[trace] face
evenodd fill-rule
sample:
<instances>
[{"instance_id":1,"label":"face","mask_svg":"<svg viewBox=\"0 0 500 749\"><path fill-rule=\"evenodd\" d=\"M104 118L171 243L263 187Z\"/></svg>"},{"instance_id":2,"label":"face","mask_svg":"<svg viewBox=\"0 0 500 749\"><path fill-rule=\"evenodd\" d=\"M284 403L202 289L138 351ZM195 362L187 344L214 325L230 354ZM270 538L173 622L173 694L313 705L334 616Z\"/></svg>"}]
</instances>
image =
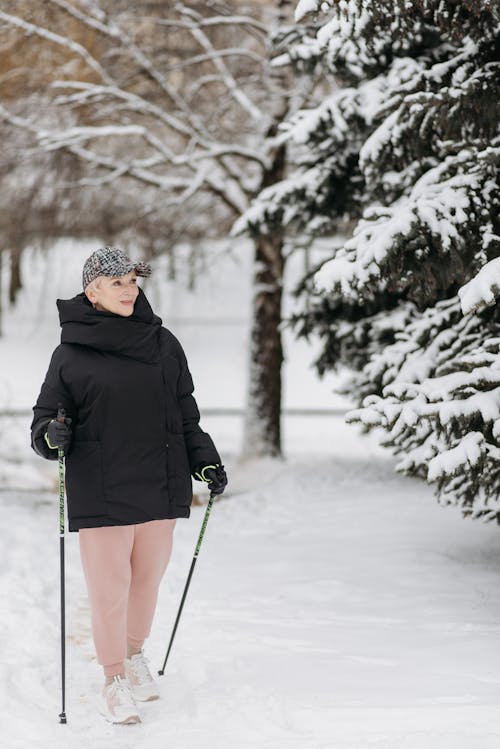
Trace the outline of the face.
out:
<instances>
[{"instance_id":1,"label":"face","mask_svg":"<svg viewBox=\"0 0 500 749\"><path fill-rule=\"evenodd\" d=\"M90 284L84 292L97 310L111 312L126 317L130 316L134 310L134 305L139 292L137 285L137 276L135 271L131 271L126 276L114 277L101 276L96 279L97 283Z\"/></svg>"}]
</instances>

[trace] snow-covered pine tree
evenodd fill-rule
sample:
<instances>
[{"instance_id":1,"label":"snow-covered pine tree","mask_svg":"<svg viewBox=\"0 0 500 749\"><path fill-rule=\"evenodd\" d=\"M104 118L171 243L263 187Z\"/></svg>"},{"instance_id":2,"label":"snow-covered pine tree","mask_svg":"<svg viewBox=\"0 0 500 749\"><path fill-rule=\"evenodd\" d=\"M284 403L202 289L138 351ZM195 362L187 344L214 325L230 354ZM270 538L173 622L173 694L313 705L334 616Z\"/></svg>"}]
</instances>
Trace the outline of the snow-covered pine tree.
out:
<instances>
[{"instance_id":1,"label":"snow-covered pine tree","mask_svg":"<svg viewBox=\"0 0 500 749\"><path fill-rule=\"evenodd\" d=\"M439 500L461 506L465 515L500 520L500 314L495 301L500 294L500 199L498 190L500 83L499 45L500 7L488 1L381 0L300 1L296 18L318 11L308 29L316 28L276 58L276 64L292 64L301 71L322 67L334 86L318 107L300 112L287 123L281 136L295 152L297 168L284 181L263 191L239 223L238 230L284 229L312 237L333 235L348 220L356 222L351 237L340 247L332 240L332 257L304 284L316 295L307 313L298 318L300 334L319 333L325 345L317 364L320 372L345 365L354 372L344 389L360 407L349 413L346 420L387 430L383 443L401 456L397 469L436 482Z\"/></svg>"}]
</instances>

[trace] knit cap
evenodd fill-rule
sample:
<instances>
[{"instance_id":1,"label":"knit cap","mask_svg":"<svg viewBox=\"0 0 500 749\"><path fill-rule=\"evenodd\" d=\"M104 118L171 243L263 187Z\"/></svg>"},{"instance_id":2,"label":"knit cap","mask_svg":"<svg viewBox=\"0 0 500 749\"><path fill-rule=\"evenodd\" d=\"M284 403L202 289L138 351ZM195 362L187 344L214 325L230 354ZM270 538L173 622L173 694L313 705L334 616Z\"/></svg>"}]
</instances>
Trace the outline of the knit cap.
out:
<instances>
[{"instance_id":1,"label":"knit cap","mask_svg":"<svg viewBox=\"0 0 500 749\"><path fill-rule=\"evenodd\" d=\"M117 248L109 246L95 250L87 259L83 267L82 281L84 290L94 279L100 276L124 276L134 269L138 276L146 277L150 276L152 271L151 267L148 263L141 261L133 261L121 250Z\"/></svg>"}]
</instances>

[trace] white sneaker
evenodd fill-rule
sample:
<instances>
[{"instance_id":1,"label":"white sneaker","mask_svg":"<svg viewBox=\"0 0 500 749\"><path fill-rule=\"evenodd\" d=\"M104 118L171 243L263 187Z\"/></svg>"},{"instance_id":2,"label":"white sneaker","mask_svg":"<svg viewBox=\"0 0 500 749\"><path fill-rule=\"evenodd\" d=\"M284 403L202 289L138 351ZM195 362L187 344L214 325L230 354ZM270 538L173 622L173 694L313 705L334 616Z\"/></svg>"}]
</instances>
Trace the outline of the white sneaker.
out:
<instances>
[{"instance_id":1,"label":"white sneaker","mask_svg":"<svg viewBox=\"0 0 500 749\"><path fill-rule=\"evenodd\" d=\"M99 711L110 723L129 724L141 722L133 694L128 680L119 675L113 677L113 681L103 687L98 704Z\"/></svg>"},{"instance_id":2,"label":"white sneaker","mask_svg":"<svg viewBox=\"0 0 500 749\"><path fill-rule=\"evenodd\" d=\"M156 683L153 678L147 664L147 659L142 652L125 659L124 664L126 674L131 686L132 692L136 700L141 701L148 701L158 699L160 695Z\"/></svg>"}]
</instances>

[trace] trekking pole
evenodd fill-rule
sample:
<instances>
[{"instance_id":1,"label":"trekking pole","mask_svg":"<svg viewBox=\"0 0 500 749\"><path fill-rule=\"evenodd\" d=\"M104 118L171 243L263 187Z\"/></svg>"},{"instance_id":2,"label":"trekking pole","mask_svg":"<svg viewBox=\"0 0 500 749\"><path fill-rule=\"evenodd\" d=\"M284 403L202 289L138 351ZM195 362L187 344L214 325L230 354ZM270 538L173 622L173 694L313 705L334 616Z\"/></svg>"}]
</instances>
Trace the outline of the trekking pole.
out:
<instances>
[{"instance_id":1,"label":"trekking pole","mask_svg":"<svg viewBox=\"0 0 500 749\"><path fill-rule=\"evenodd\" d=\"M62 698L62 709L59 715L61 724L66 724L65 701L65 548L64 544L65 540L65 514L64 510L65 492L65 475L64 450L58 447L59 500L59 524L60 546L60 603L61 625L61 676ZM57 421L64 423L65 419L65 411L59 403Z\"/></svg>"},{"instance_id":2,"label":"trekking pole","mask_svg":"<svg viewBox=\"0 0 500 749\"><path fill-rule=\"evenodd\" d=\"M161 677L164 673L168 657L171 649L186 597L203 538L208 521L213 502L216 495L211 493L204 517L201 529L193 558L181 601L173 629L165 658L162 667L158 672Z\"/></svg>"}]
</instances>

